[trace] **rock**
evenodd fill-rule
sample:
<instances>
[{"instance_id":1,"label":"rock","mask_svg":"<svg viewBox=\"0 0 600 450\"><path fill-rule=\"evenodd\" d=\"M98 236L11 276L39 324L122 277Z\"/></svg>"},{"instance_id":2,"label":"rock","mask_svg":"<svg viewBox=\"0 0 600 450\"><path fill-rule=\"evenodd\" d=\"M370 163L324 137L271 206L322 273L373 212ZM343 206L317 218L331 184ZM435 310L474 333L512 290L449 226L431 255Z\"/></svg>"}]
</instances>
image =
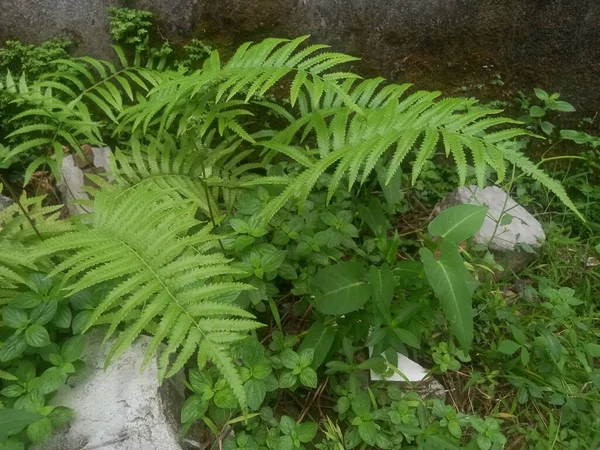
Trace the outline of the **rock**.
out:
<instances>
[{"instance_id":1,"label":"rock","mask_svg":"<svg viewBox=\"0 0 600 450\"><path fill-rule=\"evenodd\" d=\"M110 343L102 345L104 333L99 330L94 330L88 335L83 359L87 365L87 373L80 377L71 378L67 386L61 388L50 404L66 406L74 410L75 418L70 427L56 430L54 434L39 450L83 450L90 449L115 450L181 450L178 424L184 397L183 375L170 378L159 385L155 357L144 372L140 372L140 365L151 338L139 337L133 345L119 360L115 360L105 371L103 367Z\"/></svg>"},{"instance_id":2,"label":"rock","mask_svg":"<svg viewBox=\"0 0 600 450\"><path fill-rule=\"evenodd\" d=\"M513 272L518 272L524 269L536 256L535 250L540 249L546 238L541 225L533 216L497 186L493 186L482 189L475 186L460 187L447 196L436 208L436 214L449 207L460 204L479 204L489 206L489 211L483 225L473 238L473 243L485 245L495 254L498 261L503 262Z\"/></svg>"},{"instance_id":3,"label":"rock","mask_svg":"<svg viewBox=\"0 0 600 450\"><path fill-rule=\"evenodd\" d=\"M7 208L13 204L13 200L10 198L0 194L0 211L1 211Z\"/></svg>"},{"instance_id":4,"label":"rock","mask_svg":"<svg viewBox=\"0 0 600 450\"><path fill-rule=\"evenodd\" d=\"M84 187L93 184L84 174L90 173L100 175L110 180L110 163L109 159L111 152L111 148L96 148L88 146L83 146L83 151L85 158L72 154L64 157L61 170L62 178L57 184L63 200L66 205L70 215L82 214L91 212L90 206L78 204L79 200L89 200L89 196L85 191Z\"/></svg>"}]
</instances>

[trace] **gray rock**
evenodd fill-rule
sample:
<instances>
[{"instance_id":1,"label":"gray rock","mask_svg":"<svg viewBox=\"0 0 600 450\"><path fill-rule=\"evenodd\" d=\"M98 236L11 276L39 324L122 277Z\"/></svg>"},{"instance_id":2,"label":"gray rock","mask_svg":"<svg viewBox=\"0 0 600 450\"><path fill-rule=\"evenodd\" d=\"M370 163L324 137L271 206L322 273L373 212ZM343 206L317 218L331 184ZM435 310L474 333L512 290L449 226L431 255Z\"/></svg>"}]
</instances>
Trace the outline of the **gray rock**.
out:
<instances>
[{"instance_id":1,"label":"gray rock","mask_svg":"<svg viewBox=\"0 0 600 450\"><path fill-rule=\"evenodd\" d=\"M5 209L12 205L13 204L13 200L10 198L0 194L0 211Z\"/></svg>"},{"instance_id":2,"label":"gray rock","mask_svg":"<svg viewBox=\"0 0 600 450\"><path fill-rule=\"evenodd\" d=\"M44 443L40 450L83 450L92 449L113 450L181 450L178 426L184 387L182 378L176 376L165 381L161 387L158 382L157 368L155 358L144 371L140 373L140 366L145 351L151 339L141 336L120 359L113 362L105 371L103 367L109 344L102 345L103 333L99 330L94 330L88 335L83 359L88 366L87 375L70 379L69 384L60 389L50 403L73 408L76 417L69 428L57 430L50 440Z\"/></svg>"},{"instance_id":3,"label":"gray rock","mask_svg":"<svg viewBox=\"0 0 600 450\"><path fill-rule=\"evenodd\" d=\"M462 204L472 204L487 205L490 209L481 229L474 235L473 243L485 245L499 257L505 260L509 269L515 272L519 272L530 262L535 258L535 252L530 251L540 249L546 237L541 225L531 214L510 197L499 187L493 186L480 189L475 186L460 187L447 196L436 208L437 213L451 206Z\"/></svg>"},{"instance_id":4,"label":"gray rock","mask_svg":"<svg viewBox=\"0 0 600 450\"><path fill-rule=\"evenodd\" d=\"M91 184L85 174L92 173L104 176L110 180L110 160L111 148L94 148L84 146L84 152L90 161L83 160L76 155L71 154L63 158L61 172L62 178L57 184L60 193L63 201L66 205L70 215L82 214L91 212L90 206L77 203L82 200L89 200L89 196L85 191L84 187Z\"/></svg>"}]
</instances>

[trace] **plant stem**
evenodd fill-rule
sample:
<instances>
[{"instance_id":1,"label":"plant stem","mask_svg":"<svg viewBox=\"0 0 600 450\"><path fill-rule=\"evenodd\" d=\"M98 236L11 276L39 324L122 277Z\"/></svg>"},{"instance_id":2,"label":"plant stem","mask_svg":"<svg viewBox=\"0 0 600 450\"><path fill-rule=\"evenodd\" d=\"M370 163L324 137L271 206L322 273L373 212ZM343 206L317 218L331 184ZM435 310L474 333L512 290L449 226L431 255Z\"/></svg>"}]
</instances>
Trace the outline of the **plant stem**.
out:
<instances>
[{"instance_id":1,"label":"plant stem","mask_svg":"<svg viewBox=\"0 0 600 450\"><path fill-rule=\"evenodd\" d=\"M14 201L18 206L27 220L29 224L42 242L44 240L41 234L37 228L28 212L25 208L20 201L19 197L10 184L6 180L3 175L0 175L0 180L9 191Z\"/></svg>"}]
</instances>

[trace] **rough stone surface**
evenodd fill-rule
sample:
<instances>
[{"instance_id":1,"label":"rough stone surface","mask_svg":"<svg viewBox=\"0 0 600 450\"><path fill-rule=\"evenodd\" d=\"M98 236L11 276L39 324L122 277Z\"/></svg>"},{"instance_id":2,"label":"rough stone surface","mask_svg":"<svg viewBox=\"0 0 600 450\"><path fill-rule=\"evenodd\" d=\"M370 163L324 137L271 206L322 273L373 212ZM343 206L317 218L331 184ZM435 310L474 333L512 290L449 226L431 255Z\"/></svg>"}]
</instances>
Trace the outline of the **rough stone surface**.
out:
<instances>
[{"instance_id":1,"label":"rough stone surface","mask_svg":"<svg viewBox=\"0 0 600 450\"><path fill-rule=\"evenodd\" d=\"M473 238L473 243L485 245L497 255L506 256L509 268L516 273L521 270L535 257L533 253L521 250L523 244L539 250L546 238L541 225L530 213L512 199L499 187L493 186L480 189L476 186L460 187L447 196L436 208L436 213L451 206L462 204L474 204L485 205L489 207L488 214L481 228Z\"/></svg>"},{"instance_id":2,"label":"rough stone surface","mask_svg":"<svg viewBox=\"0 0 600 450\"><path fill-rule=\"evenodd\" d=\"M73 154L64 157L61 170L62 178L57 186L70 215L82 214L90 212L90 206L78 204L77 200L88 200L89 197L83 188L91 183L85 174L92 173L102 175L110 179L110 167L109 156L111 153L111 148L93 148L88 146L84 146L83 151L86 156L85 159Z\"/></svg>"},{"instance_id":3,"label":"rough stone surface","mask_svg":"<svg viewBox=\"0 0 600 450\"><path fill-rule=\"evenodd\" d=\"M396 80L416 83L420 88L443 89L447 92L460 92L461 87L484 83L487 89L497 73L507 85L489 94L497 97L503 90L540 87L559 91L580 109L584 107L591 113L600 106L600 44L600 2L595 0L391 0L181 0L168 2L163 0L0 0L0 42L11 37L35 43L59 35L75 41L77 53L110 57L107 6L120 6L152 10L156 15L161 35L175 42L196 38L230 49L247 40L258 40L267 36L290 37L311 33L313 41L330 43L335 50L347 52L363 58L357 69L367 75L377 74Z\"/></svg>"},{"instance_id":4,"label":"rough stone surface","mask_svg":"<svg viewBox=\"0 0 600 450\"><path fill-rule=\"evenodd\" d=\"M140 337L127 352L104 371L103 367L109 344L102 345L103 333L97 330L88 335L83 359L88 366L87 375L70 379L69 384L59 390L57 394L52 400L52 404L70 407L75 411L75 419L69 428L56 431L52 438L43 444L43 450L84 450L91 449L114 450L181 450L177 425L183 398L183 381L178 377L167 380L159 387L156 363L154 359L145 371L140 373L140 365L150 339L145 337Z\"/></svg>"},{"instance_id":5,"label":"rough stone surface","mask_svg":"<svg viewBox=\"0 0 600 450\"><path fill-rule=\"evenodd\" d=\"M13 204L13 200L10 198L3 195L0 195L0 211L5 209L7 208Z\"/></svg>"}]
</instances>

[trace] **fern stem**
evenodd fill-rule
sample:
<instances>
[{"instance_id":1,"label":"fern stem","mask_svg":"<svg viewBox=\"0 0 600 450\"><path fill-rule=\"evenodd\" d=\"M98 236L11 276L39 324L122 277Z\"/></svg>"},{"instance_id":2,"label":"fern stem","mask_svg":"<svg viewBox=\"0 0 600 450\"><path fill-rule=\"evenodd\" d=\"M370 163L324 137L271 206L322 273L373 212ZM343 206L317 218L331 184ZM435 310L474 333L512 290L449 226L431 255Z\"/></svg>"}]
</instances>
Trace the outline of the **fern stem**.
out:
<instances>
[{"instance_id":1,"label":"fern stem","mask_svg":"<svg viewBox=\"0 0 600 450\"><path fill-rule=\"evenodd\" d=\"M216 229L216 223L210 199L210 193L206 181L206 172L205 168L204 161L201 161L201 167L203 176L201 182L204 189L208 207L208 210L212 224ZM217 239L223 254L225 255L225 249L222 242L220 238Z\"/></svg>"},{"instance_id":2,"label":"fern stem","mask_svg":"<svg viewBox=\"0 0 600 450\"><path fill-rule=\"evenodd\" d=\"M17 204L20 209L28 222L34 231L41 241L44 240L41 234L32 219L28 212L25 208L20 201L19 197L12 187L7 181L4 176L0 174L0 180L9 191L12 197L13 197L13 201Z\"/></svg>"}]
</instances>

